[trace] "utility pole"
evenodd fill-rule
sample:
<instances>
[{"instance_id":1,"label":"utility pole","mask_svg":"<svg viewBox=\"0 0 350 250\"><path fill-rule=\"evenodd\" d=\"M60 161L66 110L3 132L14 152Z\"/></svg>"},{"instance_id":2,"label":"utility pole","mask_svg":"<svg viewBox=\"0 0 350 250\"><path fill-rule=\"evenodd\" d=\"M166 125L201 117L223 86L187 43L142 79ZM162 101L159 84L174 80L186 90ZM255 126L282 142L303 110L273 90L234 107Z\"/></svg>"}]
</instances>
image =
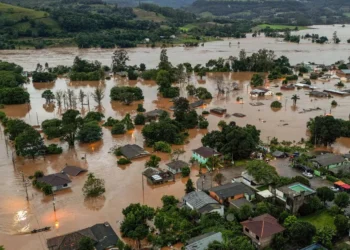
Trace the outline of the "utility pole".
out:
<instances>
[{"instance_id":1,"label":"utility pole","mask_svg":"<svg viewBox=\"0 0 350 250\"><path fill-rule=\"evenodd\" d=\"M29 201L28 190L27 189L27 185L25 181L24 174L25 173L21 172L22 174L22 178L23 184L25 188L26 193L26 197L27 201Z\"/></svg>"}]
</instances>

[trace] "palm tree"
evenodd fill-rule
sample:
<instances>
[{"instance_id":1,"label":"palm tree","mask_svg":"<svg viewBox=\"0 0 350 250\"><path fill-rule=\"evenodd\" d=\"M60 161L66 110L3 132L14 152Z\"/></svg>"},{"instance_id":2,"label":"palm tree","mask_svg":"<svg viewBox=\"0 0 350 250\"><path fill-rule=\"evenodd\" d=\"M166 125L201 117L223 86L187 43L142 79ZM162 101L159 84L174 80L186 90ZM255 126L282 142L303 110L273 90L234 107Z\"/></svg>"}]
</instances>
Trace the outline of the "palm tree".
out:
<instances>
[{"instance_id":1,"label":"palm tree","mask_svg":"<svg viewBox=\"0 0 350 250\"><path fill-rule=\"evenodd\" d=\"M297 100L301 99L300 98L298 95L294 94L291 99L293 100L294 107L295 105L296 107Z\"/></svg>"}]
</instances>

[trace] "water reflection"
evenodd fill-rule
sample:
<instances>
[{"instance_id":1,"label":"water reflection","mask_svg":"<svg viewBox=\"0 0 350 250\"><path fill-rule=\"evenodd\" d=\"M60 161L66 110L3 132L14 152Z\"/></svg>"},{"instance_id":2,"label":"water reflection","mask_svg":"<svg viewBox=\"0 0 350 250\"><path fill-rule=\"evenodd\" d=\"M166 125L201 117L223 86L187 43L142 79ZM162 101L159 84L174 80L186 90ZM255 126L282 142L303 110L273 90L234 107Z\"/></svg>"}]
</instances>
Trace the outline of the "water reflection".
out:
<instances>
[{"instance_id":1,"label":"water reflection","mask_svg":"<svg viewBox=\"0 0 350 250\"><path fill-rule=\"evenodd\" d=\"M102 196L96 197L85 198L84 202L84 206L88 209L94 211L98 211L104 207L106 200L106 198L103 194Z\"/></svg>"}]
</instances>

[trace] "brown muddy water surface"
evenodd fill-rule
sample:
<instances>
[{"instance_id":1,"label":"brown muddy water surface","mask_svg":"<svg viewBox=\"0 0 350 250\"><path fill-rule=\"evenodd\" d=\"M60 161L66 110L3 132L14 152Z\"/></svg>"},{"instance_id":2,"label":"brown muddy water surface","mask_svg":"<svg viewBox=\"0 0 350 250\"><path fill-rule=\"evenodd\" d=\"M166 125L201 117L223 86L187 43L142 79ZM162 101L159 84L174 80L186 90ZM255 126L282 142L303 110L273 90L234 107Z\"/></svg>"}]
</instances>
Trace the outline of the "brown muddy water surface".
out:
<instances>
[{"instance_id":1,"label":"brown muddy water surface","mask_svg":"<svg viewBox=\"0 0 350 250\"><path fill-rule=\"evenodd\" d=\"M68 150L67 145L62 143L65 152L61 155L32 160L15 157L15 167L12 162L12 147L6 144L2 129L0 136L0 244L11 250L32 250L46 249L46 239L90 226L96 223L107 221L119 232L119 223L123 218L121 211L131 203L139 202L156 207L161 205L161 197L166 194L182 198L187 178L177 177L176 182L152 187L144 180L144 190L141 173L148 158L134 160L131 165L119 167L116 162L116 158L111 152L114 146L135 143L143 146L144 142L141 134L142 126L137 126L133 131L129 131L124 135L112 136L108 128L103 128L103 140L97 143L85 144L77 143L74 150ZM283 96L275 96L257 99L249 97L251 73L233 73L217 74L211 73L207 76L206 83L200 84L193 75L191 80L196 87L202 86L208 88L214 98L205 105L197 109L198 113L216 107L226 108L228 114L243 113L247 117L239 118L233 116L226 118L211 114L206 117L210 123L208 130L191 129L187 144L173 148L182 148L187 152L179 158L189 162L191 155L191 150L201 146L201 139L206 132L216 129L219 120L234 121L240 126L251 124L261 130L261 139L267 141L274 136L281 140L298 141L302 138L306 138L306 122L312 117L330 112L337 118L349 119L349 111L350 97L335 97L331 99L318 99L307 96L308 90L281 91L275 84L280 85L280 80L266 85L275 93L282 92ZM142 103L147 111L157 108L168 109L172 104L169 100L158 96L156 83L149 81L127 81L123 79L114 79L103 82L72 82L62 78L53 83L31 83L25 86L32 97L30 105L18 105L6 106L4 110L8 116L20 118L32 125L41 124L43 120L61 116L59 110L54 107L46 107L45 102L41 95L45 89L60 90L73 89L77 95L80 89L91 94L96 86L102 86L105 90L105 97L103 101L103 111L106 117L120 118L128 113L134 114L138 103ZM37 170L41 170L46 174L56 173L63 169L66 163L79 166L105 180L106 192L102 197L85 200L81 190L86 179L86 174L72 178L72 189L58 192L55 196L56 213L54 213L52 197L46 197L31 186L27 178ZM72 64L75 49L67 49L67 59L51 54L53 50L49 50L46 58L32 54L17 61L19 54L3 58L4 52L0 52L0 59L18 62L27 69L33 69L38 61L42 63L48 61L50 65L63 63ZM110 89L116 85L129 85L141 87L146 100L140 102L136 102L129 106L125 106L117 102L111 102L109 97ZM146 58L153 61L153 66L158 63L159 51L149 49L136 49L131 55L133 62L139 64ZM173 63L183 62L200 54L202 49L206 49L209 44L202 48L196 48L186 52L184 48L169 49L171 61L176 54L176 50L183 51ZM225 83L237 82L241 90L218 96L216 85L217 77L222 77ZM335 151L341 153L348 152L350 147L350 139L340 138L334 146ZM101 60L101 56L110 58L112 51L89 50L94 52L86 58ZM312 83L321 90L334 87L336 80L329 82L316 81ZM278 111L270 109L270 103L275 100L280 100L284 107ZM30 235L32 229L52 226L52 231ZM169 154L157 153L162 158L161 167L171 160ZM29 197L28 203L25 197L25 190L22 179L22 172L27 184ZM295 108L290 97L294 94L298 94L300 98ZM199 171L195 166L190 176L195 183ZM16 51L10 53L38 53L44 56L45 51ZM317 107L322 110L299 114L301 110ZM261 101L264 106L252 106L248 103ZM336 100L339 105L331 110L331 100ZM220 56L220 54L210 54L210 59ZM137 50L141 50L140 57L136 60ZM235 101L238 96L244 99L240 102ZM183 84L181 94L186 97ZM95 108L91 97L91 111ZM57 139L46 143L60 143ZM315 61L312 56L304 59ZM334 56L334 61L343 58ZM349 55L343 51L342 57ZM198 59L207 61L209 57ZM271 43L276 45L274 40L269 39ZM350 88L350 84L346 83L346 88ZM53 56L50 61L47 60L49 56ZM88 111L86 106L82 113ZM149 51L145 55L142 50ZM86 51L81 51L84 57ZM218 46L212 50L218 50ZM82 159L86 154L86 160Z\"/></svg>"},{"instance_id":2,"label":"brown muddy water surface","mask_svg":"<svg viewBox=\"0 0 350 250\"><path fill-rule=\"evenodd\" d=\"M307 33L314 33L323 36L327 36L330 41L334 31L337 31L338 36L341 40L341 44L314 44L309 40L301 40L300 44L283 42L282 39L266 38L262 35L254 39L251 34L248 34L246 39L226 39L223 41L218 41L205 43L204 47L187 48L179 47L168 48L168 55L171 62L175 65L180 63L189 62L193 64L204 64L211 59L216 59L219 57L227 58L230 56L238 56L240 50L245 49L248 54L256 52L260 49L264 49L274 50L277 56L286 55L292 64L311 61L317 63L331 64L339 60L347 60L350 53L350 44L346 43L350 36L350 25L343 27L340 25L327 25L312 26L308 29L292 33L303 35ZM85 59L101 61L105 65L111 65L111 55L115 49L89 49L67 48L51 48L53 49L33 50L0 50L0 60L5 60L10 62L14 62L20 65L26 70L33 71L38 63L43 65L47 62L50 66L63 65L72 65L75 56L79 56ZM130 64L136 64L145 63L148 68L156 67L159 59L160 49L154 48L139 47L137 48L128 49L130 60ZM231 46L228 45L231 41Z\"/></svg>"}]
</instances>

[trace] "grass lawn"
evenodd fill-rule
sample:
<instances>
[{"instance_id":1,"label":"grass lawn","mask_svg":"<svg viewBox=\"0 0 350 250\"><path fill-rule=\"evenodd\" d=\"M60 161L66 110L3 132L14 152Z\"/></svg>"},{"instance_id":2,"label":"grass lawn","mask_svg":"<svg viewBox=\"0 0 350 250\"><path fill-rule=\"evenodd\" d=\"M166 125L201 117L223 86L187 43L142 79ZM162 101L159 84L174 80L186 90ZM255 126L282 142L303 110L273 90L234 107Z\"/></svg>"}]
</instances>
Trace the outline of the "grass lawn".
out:
<instances>
[{"instance_id":1,"label":"grass lawn","mask_svg":"<svg viewBox=\"0 0 350 250\"><path fill-rule=\"evenodd\" d=\"M325 227L333 227L331 228L335 229L334 221L334 217L327 212L327 210L322 210L310 215L299 218L299 220L308 222L314 225L317 229Z\"/></svg>"},{"instance_id":2,"label":"grass lawn","mask_svg":"<svg viewBox=\"0 0 350 250\"><path fill-rule=\"evenodd\" d=\"M238 160L234 162L234 166L238 167L243 166L244 166L250 161L248 160Z\"/></svg>"},{"instance_id":3,"label":"grass lawn","mask_svg":"<svg viewBox=\"0 0 350 250\"><path fill-rule=\"evenodd\" d=\"M186 25L179 28L179 29L186 32L193 28L197 27L197 25L193 24L188 24Z\"/></svg>"},{"instance_id":4,"label":"grass lawn","mask_svg":"<svg viewBox=\"0 0 350 250\"><path fill-rule=\"evenodd\" d=\"M257 30L263 29L267 27L270 27L271 29L278 30L283 30L287 29L294 30L297 26L299 30L309 29L308 28L307 26L300 26L284 25L279 25L265 24L261 24L257 26L252 29Z\"/></svg>"},{"instance_id":5,"label":"grass lawn","mask_svg":"<svg viewBox=\"0 0 350 250\"><path fill-rule=\"evenodd\" d=\"M137 17L137 19L142 20L152 21L157 22L161 22L166 21L166 19L163 15L159 14L158 15L154 12L152 12L144 10L138 8L134 8L133 11Z\"/></svg>"},{"instance_id":6,"label":"grass lawn","mask_svg":"<svg viewBox=\"0 0 350 250\"><path fill-rule=\"evenodd\" d=\"M350 17L350 12L346 13L343 13L344 16L349 17Z\"/></svg>"}]
</instances>

